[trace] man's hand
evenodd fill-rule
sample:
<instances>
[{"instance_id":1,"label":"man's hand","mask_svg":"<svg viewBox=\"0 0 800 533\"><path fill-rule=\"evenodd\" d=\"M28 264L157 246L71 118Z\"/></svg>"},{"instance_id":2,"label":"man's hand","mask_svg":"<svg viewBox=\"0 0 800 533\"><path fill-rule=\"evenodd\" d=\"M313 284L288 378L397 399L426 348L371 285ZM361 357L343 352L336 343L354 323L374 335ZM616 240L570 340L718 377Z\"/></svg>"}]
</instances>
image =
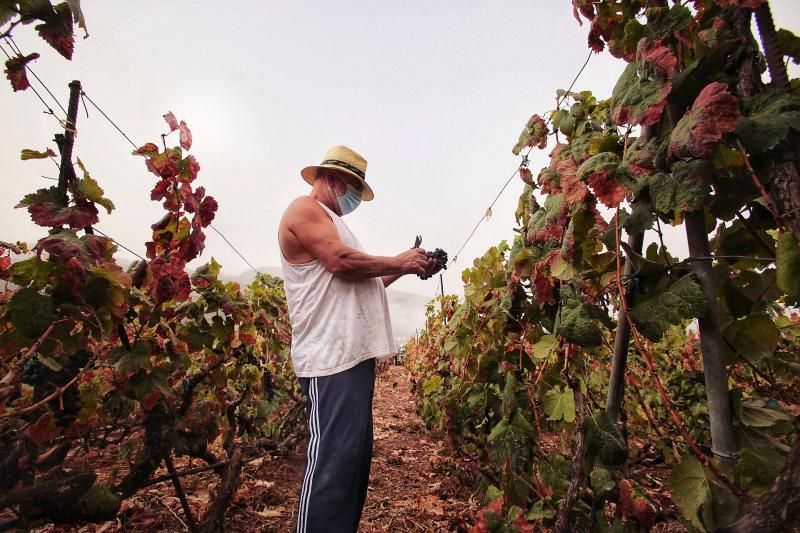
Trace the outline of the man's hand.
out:
<instances>
[{"instance_id":1,"label":"man's hand","mask_svg":"<svg viewBox=\"0 0 800 533\"><path fill-rule=\"evenodd\" d=\"M425 273L427 269L431 267L431 264L435 262L428 258L425 253L425 250L421 248L413 248L396 256L396 258L400 263L403 272L407 274L416 274L420 275Z\"/></svg>"}]
</instances>

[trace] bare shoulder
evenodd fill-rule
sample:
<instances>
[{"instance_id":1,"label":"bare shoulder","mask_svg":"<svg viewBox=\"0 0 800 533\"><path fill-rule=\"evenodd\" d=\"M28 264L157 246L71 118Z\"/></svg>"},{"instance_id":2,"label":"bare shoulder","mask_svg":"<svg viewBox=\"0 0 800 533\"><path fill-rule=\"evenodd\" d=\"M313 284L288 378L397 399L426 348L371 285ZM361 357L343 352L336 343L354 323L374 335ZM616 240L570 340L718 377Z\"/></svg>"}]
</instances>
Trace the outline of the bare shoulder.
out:
<instances>
[{"instance_id":1,"label":"bare shoulder","mask_svg":"<svg viewBox=\"0 0 800 533\"><path fill-rule=\"evenodd\" d=\"M327 214L314 199L308 196L302 196L295 199L289 204L282 217L282 224L286 224L290 226L301 222L305 222L321 220L328 218Z\"/></svg>"}]
</instances>

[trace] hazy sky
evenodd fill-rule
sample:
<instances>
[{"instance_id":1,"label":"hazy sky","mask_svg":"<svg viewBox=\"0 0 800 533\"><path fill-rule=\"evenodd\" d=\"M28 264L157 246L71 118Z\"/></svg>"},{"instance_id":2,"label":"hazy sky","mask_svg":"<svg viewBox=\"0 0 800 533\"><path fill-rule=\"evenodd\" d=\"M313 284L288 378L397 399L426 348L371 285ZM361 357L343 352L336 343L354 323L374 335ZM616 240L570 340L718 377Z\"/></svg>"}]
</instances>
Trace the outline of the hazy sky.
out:
<instances>
[{"instance_id":1,"label":"hazy sky","mask_svg":"<svg viewBox=\"0 0 800 533\"><path fill-rule=\"evenodd\" d=\"M255 266L280 265L276 239L279 217L290 200L310 190L298 173L303 166L319 163L330 145L347 144L368 159L367 179L377 196L345 219L369 253L391 256L411 246L415 235L423 234L423 247L442 247L453 256L519 161L510 151L529 115L553 109L556 88L566 88L587 56L586 27L576 23L568 0L530 0L443 2L408 0L401 2L210 2L204 1L138 2L133 10L128 2L83 0L90 36L77 41L73 62L62 59L28 27L16 28L15 37L23 51L43 54L32 66L66 106L68 81L79 78L85 90L137 144L156 142L167 127L160 116L169 111L188 123L195 137L192 152L203 166L197 182L221 203L214 223ZM81 108L75 151L118 207L111 215L101 214L100 229L143 255L151 224L162 216L162 208L148 197L156 178L145 169L142 159L130 155L131 146L90 106L88 119ZM26 211L12 209L25 193L53 183L39 176L57 176L51 161L20 162L19 149L49 147L59 126L30 91L15 94L5 82L0 87L2 112L0 154L3 188L0 197L0 240L34 242L45 232L31 223ZM513 239L513 214L523 183L516 177L456 263L445 274L445 291L461 293L460 271L500 239ZM607 98L625 63L606 54L594 55L575 89L589 89ZM206 249L198 264L214 256L231 275L247 270L246 264L209 228ZM800 1L772 0L777 27L800 28ZM438 281L407 277L395 283L397 288L427 296L434 294ZM547 160L545 152L532 152L534 175Z\"/></svg>"}]
</instances>

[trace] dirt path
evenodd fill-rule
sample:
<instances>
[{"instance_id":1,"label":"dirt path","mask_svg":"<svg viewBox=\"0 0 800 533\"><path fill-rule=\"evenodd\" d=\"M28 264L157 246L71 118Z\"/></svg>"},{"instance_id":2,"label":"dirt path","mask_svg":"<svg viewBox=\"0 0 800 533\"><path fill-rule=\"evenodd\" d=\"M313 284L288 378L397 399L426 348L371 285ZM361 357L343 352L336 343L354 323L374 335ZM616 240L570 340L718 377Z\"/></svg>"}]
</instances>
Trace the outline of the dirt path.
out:
<instances>
[{"instance_id":1,"label":"dirt path","mask_svg":"<svg viewBox=\"0 0 800 533\"><path fill-rule=\"evenodd\" d=\"M416 414L407 371L403 367L393 366L379 376L376 385L374 409L374 455L367 498L359 532L363 533L386 532L438 532L467 531L478 509L477 500L471 496L473 478L462 468L456 468L440 439L426 432L420 419ZM226 532L293 532L306 449L306 442L277 456L267 455L244 464L239 489L225 519ZM32 530L38 533L64 533L171 532L188 531L185 515L170 483L161 483L143 489L124 502L117 517L105 523L61 526L48 525ZM215 491L218 479L211 471L181 478L194 517L202 515ZM96 457L102 471L125 471L125 461L106 457ZM178 469L192 466L183 457L175 461Z\"/></svg>"},{"instance_id":2,"label":"dirt path","mask_svg":"<svg viewBox=\"0 0 800 533\"><path fill-rule=\"evenodd\" d=\"M379 376L376 385L374 412L374 455L367 499L359 531L365 533L390 531L395 532L416 531L435 532L466 531L478 508L469 488L458 478L441 441L427 433L415 410L407 372L404 368L395 366ZM246 492L260 483L267 484L264 491L244 507L230 510L231 530L291 531L294 523L305 450L302 446L287 456L266 460L257 466L264 481L252 477L251 464L246 469L242 491ZM248 515L252 529L240 529Z\"/></svg>"}]
</instances>

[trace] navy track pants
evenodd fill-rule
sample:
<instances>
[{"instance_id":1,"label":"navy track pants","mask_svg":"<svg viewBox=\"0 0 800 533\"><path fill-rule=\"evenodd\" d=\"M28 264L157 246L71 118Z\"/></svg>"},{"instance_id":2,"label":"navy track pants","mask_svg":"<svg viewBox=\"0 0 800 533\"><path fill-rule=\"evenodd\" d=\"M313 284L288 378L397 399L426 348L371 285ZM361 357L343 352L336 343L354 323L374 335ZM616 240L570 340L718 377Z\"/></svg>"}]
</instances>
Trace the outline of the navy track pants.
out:
<instances>
[{"instance_id":1,"label":"navy track pants","mask_svg":"<svg viewBox=\"0 0 800 533\"><path fill-rule=\"evenodd\" d=\"M372 402L374 390L376 360L372 358L350 369L328 376L299 379L302 390L308 397L308 419L310 438L300 497L297 524L297 533L353 533L357 531L366 496L372 457L373 431Z\"/></svg>"}]
</instances>

